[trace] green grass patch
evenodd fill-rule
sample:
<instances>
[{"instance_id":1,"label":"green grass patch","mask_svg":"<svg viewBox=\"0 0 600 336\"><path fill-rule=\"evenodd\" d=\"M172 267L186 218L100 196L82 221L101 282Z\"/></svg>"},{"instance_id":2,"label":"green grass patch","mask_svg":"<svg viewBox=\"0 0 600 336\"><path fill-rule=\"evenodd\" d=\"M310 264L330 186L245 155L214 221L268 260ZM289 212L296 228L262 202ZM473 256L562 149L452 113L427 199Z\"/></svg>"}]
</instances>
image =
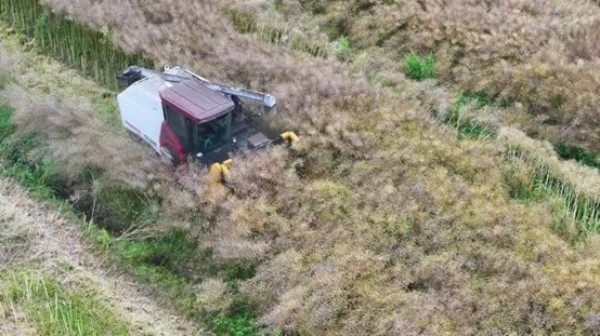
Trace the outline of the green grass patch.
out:
<instances>
[{"instance_id":1,"label":"green grass patch","mask_svg":"<svg viewBox=\"0 0 600 336\"><path fill-rule=\"evenodd\" d=\"M138 269L146 267L162 268L176 275L190 278L189 269L193 266L195 271L193 277L199 278L214 277L219 277L229 282L234 282L254 277L256 265L252 263L242 262L215 263L212 249L201 247L198 243L198 239L189 232L181 229L175 229L161 236L135 240L122 240L117 243L118 254L122 260Z\"/></svg>"},{"instance_id":2,"label":"green grass patch","mask_svg":"<svg viewBox=\"0 0 600 336\"><path fill-rule=\"evenodd\" d=\"M212 329L216 334L221 335L250 336L259 335L261 330L260 326L256 324L255 317L251 313L245 312L233 316L229 316L222 314L219 315L212 320Z\"/></svg>"},{"instance_id":3,"label":"green grass patch","mask_svg":"<svg viewBox=\"0 0 600 336\"><path fill-rule=\"evenodd\" d=\"M128 267L132 267L140 278L146 280L177 303L177 307L187 316L198 321L207 326L217 335L233 335L248 336L261 334L262 327L256 321L252 307L237 290L237 282L253 277L255 273L255 264L235 263L217 264L213 259L212 249L202 249L198 244L196 238L181 230L176 230L168 233L164 236L135 241L121 241L116 244L120 258ZM215 315L208 314L198 305L192 283L196 283L206 278L214 278L219 277L228 282L230 289L235 294L235 302L230 309ZM194 267L194 274L189 274L190 267Z\"/></svg>"},{"instance_id":4,"label":"green grass patch","mask_svg":"<svg viewBox=\"0 0 600 336\"><path fill-rule=\"evenodd\" d=\"M239 262L234 262L222 264L216 263L211 249L201 248L196 237L183 230L174 230L162 236L137 240L129 240L113 241L120 260L124 265L161 292L168 296L186 316L199 321L210 328L216 335L259 335L262 328L255 320L252 307L237 290L238 281L254 277L256 265ZM230 309L215 315L208 314L198 305L192 283L197 283L207 278L221 278L229 284L231 292L235 294L235 302ZM190 269L195 270L191 274Z\"/></svg>"},{"instance_id":5,"label":"green grass patch","mask_svg":"<svg viewBox=\"0 0 600 336\"><path fill-rule=\"evenodd\" d=\"M5 105L0 107L0 155L2 158L1 174L15 179L37 196L46 199L52 199L66 194L65 186L65 182L60 176L52 160L48 157L44 157L40 160L30 160L29 153L39 145L35 135L17 135L11 121L12 113L12 109Z\"/></svg>"},{"instance_id":6,"label":"green grass patch","mask_svg":"<svg viewBox=\"0 0 600 336\"><path fill-rule=\"evenodd\" d=\"M120 235L134 228L142 227L156 220L160 217L160 197L151 193L121 185L115 184L98 187L99 190L93 191L92 186L86 185L84 181L78 181L82 184L79 186L87 190L73 204L74 210L84 214L89 220L93 220L95 224L102 228L107 230L114 235Z\"/></svg>"},{"instance_id":7,"label":"green grass patch","mask_svg":"<svg viewBox=\"0 0 600 336\"><path fill-rule=\"evenodd\" d=\"M95 220L99 219L103 227L114 233L119 234L134 226L138 226L150 223L158 219L159 215L159 204L160 200L158 196L152 195L142 190L138 190L118 185L113 185L101 189L97 194L97 207L95 210Z\"/></svg>"},{"instance_id":8,"label":"green grass patch","mask_svg":"<svg viewBox=\"0 0 600 336\"><path fill-rule=\"evenodd\" d=\"M28 37L36 40L37 44L42 51L59 59L66 64L78 69L84 74L109 88L114 90L118 89L116 77L118 72L130 65L136 65L148 67L153 67L153 63L139 54L128 54L112 44L109 38L103 34L61 15L55 14L41 5L38 0L0 0L0 17L18 31Z\"/></svg>"},{"instance_id":9,"label":"green grass patch","mask_svg":"<svg viewBox=\"0 0 600 336\"><path fill-rule=\"evenodd\" d=\"M405 73L409 78L416 80L422 80L428 78L435 78L437 75L437 60L435 55L431 53L425 57L422 57L412 51L410 54L405 57L404 65Z\"/></svg>"},{"instance_id":10,"label":"green grass patch","mask_svg":"<svg viewBox=\"0 0 600 336\"><path fill-rule=\"evenodd\" d=\"M565 160L575 160L580 163L587 166L596 168L600 168L600 155L588 152L582 147L574 145L569 145L561 142L554 145L554 147L559 157Z\"/></svg>"},{"instance_id":11,"label":"green grass patch","mask_svg":"<svg viewBox=\"0 0 600 336\"><path fill-rule=\"evenodd\" d=\"M196 259L198 248L197 240L193 237L189 237L189 233L180 229L176 229L162 236L144 239L143 240L125 241L118 248L120 257L134 265L149 265L162 267L179 274L185 273L185 266Z\"/></svg>"},{"instance_id":12,"label":"green grass patch","mask_svg":"<svg viewBox=\"0 0 600 336\"><path fill-rule=\"evenodd\" d=\"M496 135L495 131L494 131L482 124L478 124L478 123L467 120L463 120L462 122L457 121L456 126L458 133L459 139L487 139L495 137Z\"/></svg>"},{"instance_id":13,"label":"green grass patch","mask_svg":"<svg viewBox=\"0 0 600 336\"><path fill-rule=\"evenodd\" d=\"M341 36L336 40L337 52L337 56L342 60L349 60L352 54L352 41L346 36Z\"/></svg>"},{"instance_id":14,"label":"green grass patch","mask_svg":"<svg viewBox=\"0 0 600 336\"><path fill-rule=\"evenodd\" d=\"M461 92L455 102L451 113L446 117L445 122L451 125L457 129L459 139L487 139L496 137L496 131L485 125L472 119L472 117L464 116L463 110L466 105L475 101L476 107L478 109L484 106L485 100L468 95L463 92Z\"/></svg>"},{"instance_id":15,"label":"green grass patch","mask_svg":"<svg viewBox=\"0 0 600 336\"><path fill-rule=\"evenodd\" d=\"M13 133L14 129L13 124L12 126L11 120L13 112L11 108L7 105L0 105L0 140L6 139L9 135Z\"/></svg>"},{"instance_id":16,"label":"green grass patch","mask_svg":"<svg viewBox=\"0 0 600 336\"><path fill-rule=\"evenodd\" d=\"M233 282L239 280L246 280L254 277L256 270L256 265L252 264L238 263L230 263L219 266L217 273L226 281Z\"/></svg>"},{"instance_id":17,"label":"green grass patch","mask_svg":"<svg viewBox=\"0 0 600 336\"><path fill-rule=\"evenodd\" d=\"M58 336L73 335L129 335L129 329L127 324L120 320L118 314L107 307L90 293L65 288L61 285L47 276L39 276L26 273L11 273L10 276L3 276L0 280L5 283L3 294L0 298L0 302L8 306L19 306L24 310L28 322L32 323L39 335L54 335Z\"/></svg>"},{"instance_id":18,"label":"green grass patch","mask_svg":"<svg viewBox=\"0 0 600 336\"><path fill-rule=\"evenodd\" d=\"M486 106L490 106L494 105L495 101L494 97L486 91L463 91L462 96L467 100L475 104L477 108L482 108Z\"/></svg>"},{"instance_id":19,"label":"green grass patch","mask_svg":"<svg viewBox=\"0 0 600 336\"><path fill-rule=\"evenodd\" d=\"M514 106L515 100L513 97L507 96L508 97L503 97L497 100L499 107L504 108L509 108Z\"/></svg>"}]
</instances>

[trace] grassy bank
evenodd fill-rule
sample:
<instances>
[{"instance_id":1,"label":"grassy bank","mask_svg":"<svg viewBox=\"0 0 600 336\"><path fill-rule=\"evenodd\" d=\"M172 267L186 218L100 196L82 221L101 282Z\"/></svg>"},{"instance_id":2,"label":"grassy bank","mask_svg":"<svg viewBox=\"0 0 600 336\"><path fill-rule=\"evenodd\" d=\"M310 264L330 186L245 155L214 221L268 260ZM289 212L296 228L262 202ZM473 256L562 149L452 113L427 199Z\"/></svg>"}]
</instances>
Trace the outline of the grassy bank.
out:
<instances>
[{"instance_id":1,"label":"grassy bank","mask_svg":"<svg viewBox=\"0 0 600 336\"><path fill-rule=\"evenodd\" d=\"M80 289L67 288L53 280L51 276L23 271L1 271L0 276L0 308L7 314L13 314L12 318L15 323L21 318L16 310L25 314L26 326L35 330L36 334L52 336L75 335L130 335L130 329L128 325L121 321L119 316L102 302L98 301L92 293L84 292Z\"/></svg>"},{"instance_id":2,"label":"grassy bank","mask_svg":"<svg viewBox=\"0 0 600 336\"><path fill-rule=\"evenodd\" d=\"M197 233L184 228L163 229L155 227L154 223L167 221L158 214L165 200L149 187L133 187L119 178L108 177L107 162L90 162L84 153L75 160L82 162L74 167L54 155L58 144L48 147L54 137L64 139L71 129L46 127L40 134L35 127L21 127L14 124L14 109L4 103L0 108L0 153L2 164L1 174L17 180L39 199L54 204L81 224L82 229L98 247L111 253L119 264L164 296L185 315L220 335L254 335L261 329L253 318L253 310L236 288L238 282L254 275L254 265L235 261L228 263L215 261L210 248L198 246ZM130 64L146 65L150 63L137 55L131 56L112 46L107 37L60 15L50 13L35 1L23 2L3 1L0 5L0 16L11 24L13 37L25 40L24 36L35 39L27 42L27 48L35 52L42 52L68 64L110 89L115 87L114 76L117 71ZM223 278L223 292L231 298L230 304L211 303L223 308L206 311L202 299L198 298L197 285L210 278ZM2 72L1 89L7 89L12 77L21 75ZM107 119L110 124L118 117L113 113L100 115L98 119ZM36 21L40 29L34 31L25 23L29 20ZM72 106L57 109L59 115ZM187 218L200 217L188 213ZM67 116L67 123L75 116ZM77 120L79 124L89 121ZM27 108L25 103L19 108Z\"/></svg>"},{"instance_id":3,"label":"grassy bank","mask_svg":"<svg viewBox=\"0 0 600 336\"><path fill-rule=\"evenodd\" d=\"M143 282L151 286L159 293L166 296L176 308L188 317L209 328L219 335L257 335L261 327L253 320L252 308L241 295L235 296L237 282L254 276L253 266L235 263L227 264L215 264L210 249L200 247L193 233L176 229L158 236L125 238L121 235L131 229L140 215L148 212L155 205L138 200L149 197L143 192L121 186L99 194L93 203L73 203L68 201L68 196L72 193L50 156L44 157L41 161L31 160L31 151L36 149L36 135L17 133L11 121L12 109L4 104L0 109L0 142L1 174L17 180L41 201L53 203L73 220L81 223L81 228L98 247L113 254L113 259ZM55 304L61 306L43 308L40 312L32 311L50 335L57 335L72 328L94 328L95 324L88 323L89 315L79 316L82 303L79 297L62 298ZM204 310L193 286L204 278L223 277L233 295L230 310L208 312ZM35 300L42 302L45 298L27 295L27 307L35 307ZM116 331L107 333L117 335L124 334L118 324L109 324ZM43 288L50 281L43 280L35 285L35 289ZM57 319L64 320L65 326L52 327ZM82 178L82 184L76 185L78 189L85 186L86 179ZM101 327L97 334L103 334ZM193 274L188 271L194 269Z\"/></svg>"}]
</instances>

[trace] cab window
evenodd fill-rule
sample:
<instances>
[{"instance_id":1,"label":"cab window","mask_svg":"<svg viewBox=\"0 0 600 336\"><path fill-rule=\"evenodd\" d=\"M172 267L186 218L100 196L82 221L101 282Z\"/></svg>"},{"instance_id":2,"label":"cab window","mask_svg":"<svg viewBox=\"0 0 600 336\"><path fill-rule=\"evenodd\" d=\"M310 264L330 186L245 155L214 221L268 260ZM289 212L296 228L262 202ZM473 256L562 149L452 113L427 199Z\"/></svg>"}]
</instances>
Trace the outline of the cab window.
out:
<instances>
[{"instance_id":1,"label":"cab window","mask_svg":"<svg viewBox=\"0 0 600 336\"><path fill-rule=\"evenodd\" d=\"M191 120L175 110L165 105L164 107L166 120L169 125L173 131L179 139L186 152L190 151L192 143L191 134L192 123Z\"/></svg>"},{"instance_id":2,"label":"cab window","mask_svg":"<svg viewBox=\"0 0 600 336\"><path fill-rule=\"evenodd\" d=\"M223 145L231 139L231 113L227 113L227 114L210 121L198 124L197 139L197 146L199 151L202 152L210 151Z\"/></svg>"}]
</instances>

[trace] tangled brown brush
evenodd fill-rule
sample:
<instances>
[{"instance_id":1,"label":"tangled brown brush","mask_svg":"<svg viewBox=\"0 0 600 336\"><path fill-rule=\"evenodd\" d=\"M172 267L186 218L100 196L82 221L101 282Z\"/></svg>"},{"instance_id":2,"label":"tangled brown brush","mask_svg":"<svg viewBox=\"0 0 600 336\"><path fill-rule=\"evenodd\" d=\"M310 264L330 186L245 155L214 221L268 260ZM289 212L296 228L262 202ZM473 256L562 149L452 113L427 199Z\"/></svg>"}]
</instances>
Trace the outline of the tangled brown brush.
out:
<instances>
[{"instance_id":1,"label":"tangled brown brush","mask_svg":"<svg viewBox=\"0 0 600 336\"><path fill-rule=\"evenodd\" d=\"M146 148L130 140L124 132L117 132L106 123L107 116L100 110L100 104L93 103L88 97L86 90L97 86L75 75L73 70L67 69L38 56L34 61L30 59L19 60L13 44L4 48L0 47L0 73L11 73L14 78L0 94L1 101L14 109L12 121L20 132L39 135L43 147L37 148L37 154L49 153L56 160L61 172L71 181L77 179L85 167L96 167L106 172L105 178L139 188L145 187L152 178L152 172L156 163ZM99 89L94 89L90 95L102 97L106 93ZM71 81L70 85L66 85L66 81Z\"/></svg>"},{"instance_id":2,"label":"tangled brown brush","mask_svg":"<svg viewBox=\"0 0 600 336\"><path fill-rule=\"evenodd\" d=\"M483 91L500 99L509 97L525 104L526 113L537 118L524 126L531 133L535 132L550 141L584 144L589 150L600 152L600 119L598 93L600 89L600 7L586 0L576 1L468 1L407 0L395 1L328 1L285 1L276 6L270 6L262 2L235 1L236 8L253 16L259 22L265 22L280 29L298 32L314 39L321 39L323 34L333 39L346 35L353 42L355 66L368 73L377 70L393 82L399 82L391 73L403 73L402 57L412 51L425 54L432 52L437 55L439 80L453 84L462 90ZM316 5L319 16L307 15Z\"/></svg>"}]
</instances>

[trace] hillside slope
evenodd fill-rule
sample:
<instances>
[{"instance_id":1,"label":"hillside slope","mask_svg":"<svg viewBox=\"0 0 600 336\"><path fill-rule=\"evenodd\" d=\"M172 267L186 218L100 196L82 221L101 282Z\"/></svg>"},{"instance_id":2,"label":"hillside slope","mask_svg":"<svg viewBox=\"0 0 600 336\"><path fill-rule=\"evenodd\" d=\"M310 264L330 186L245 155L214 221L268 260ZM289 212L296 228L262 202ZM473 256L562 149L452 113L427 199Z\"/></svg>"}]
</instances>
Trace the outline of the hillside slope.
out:
<instances>
[{"instance_id":1,"label":"hillside slope","mask_svg":"<svg viewBox=\"0 0 600 336\"><path fill-rule=\"evenodd\" d=\"M545 158L551 157L552 167L565 167L549 152L547 144L536 142L513 130L500 130L498 139L478 140L459 138L456 130L431 117L429 101L439 102L439 110L452 110L449 89L403 79L399 89L381 89L382 83L357 75L348 65L333 59L321 59L260 40L236 30L227 13L234 1L162 1L133 3L121 1L72 1L46 0L47 4L99 29L108 30L119 44L130 51L142 51L156 61L188 65L208 77L273 92L279 97L281 122L302 134L302 145L289 151L281 147L246 160L238 159L230 182L236 193L204 197L196 174L173 182L159 209L169 215L156 225L179 225L200 231L199 245L208 247L217 263L251 265L253 271L234 281L221 273L205 276L202 263L186 265L185 276L196 296L192 310L213 312L235 310L240 293L271 332L282 330L289 334L374 335L463 334L597 334L600 330L600 288L597 228L581 225L578 209L571 211L563 193L532 183ZM586 196L592 208L600 195L598 171L577 167L578 174L564 174L574 182L574 194ZM520 151L515 156L503 142L513 141L541 157L531 164ZM130 171L129 162L117 160L112 171ZM192 221L190 213L201 214L202 226Z\"/></svg>"}]
</instances>

